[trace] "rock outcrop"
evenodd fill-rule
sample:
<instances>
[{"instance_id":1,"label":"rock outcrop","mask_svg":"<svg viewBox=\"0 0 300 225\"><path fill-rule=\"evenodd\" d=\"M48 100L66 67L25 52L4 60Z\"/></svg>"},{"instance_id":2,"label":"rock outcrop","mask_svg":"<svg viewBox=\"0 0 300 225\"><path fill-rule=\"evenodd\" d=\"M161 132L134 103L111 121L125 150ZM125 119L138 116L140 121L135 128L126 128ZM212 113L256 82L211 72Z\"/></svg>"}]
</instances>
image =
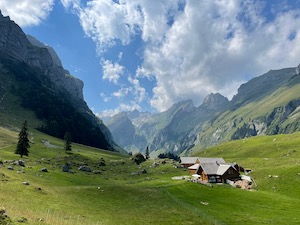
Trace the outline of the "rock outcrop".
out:
<instances>
[{"instance_id":1,"label":"rock outcrop","mask_svg":"<svg viewBox=\"0 0 300 225\"><path fill-rule=\"evenodd\" d=\"M9 16L5 17L0 12L0 52L4 53L9 56L17 60L25 63L31 66L39 68L44 74L50 78L52 82L57 85L58 90L62 88L68 91L73 101L77 102L79 101L83 101L83 82L80 80L70 75L69 71L68 71L63 68L60 60L53 48L50 47L43 44L31 36L26 36L22 30L17 24L10 20Z\"/></svg>"}]
</instances>

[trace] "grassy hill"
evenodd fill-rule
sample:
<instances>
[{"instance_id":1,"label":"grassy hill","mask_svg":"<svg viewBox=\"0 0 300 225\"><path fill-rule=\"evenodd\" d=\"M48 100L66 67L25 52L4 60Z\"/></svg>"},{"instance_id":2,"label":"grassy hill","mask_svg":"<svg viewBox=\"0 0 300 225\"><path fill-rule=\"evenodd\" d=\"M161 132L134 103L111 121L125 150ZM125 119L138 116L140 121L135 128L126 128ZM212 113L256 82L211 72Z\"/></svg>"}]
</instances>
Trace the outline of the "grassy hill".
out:
<instances>
[{"instance_id":1,"label":"grassy hill","mask_svg":"<svg viewBox=\"0 0 300 225\"><path fill-rule=\"evenodd\" d=\"M257 186L253 192L241 192L230 189L218 188L214 191L212 202L218 206L213 208L208 212L212 213L222 220L232 221L228 224L238 224L238 221L248 224L279 224L296 224L300 222L300 217L297 212L300 207L300 133L298 132L288 135L283 134L272 136L254 137L242 140L229 142L213 147L202 150L195 148L195 156L210 157L222 157L229 162L236 162L246 168L252 169L251 175L255 180ZM223 207L229 214L224 214L218 207ZM204 192L208 199L210 197L209 192Z\"/></svg>"},{"instance_id":2,"label":"grassy hill","mask_svg":"<svg viewBox=\"0 0 300 225\"><path fill-rule=\"evenodd\" d=\"M181 173L169 163L152 168L153 161L147 162L140 166L133 164L128 157L115 153L75 144L72 145L73 149L71 154L66 154L62 148L63 141L46 135L35 130L31 130L31 145L29 157L23 157L25 167L12 165L9 160L20 160L19 156L14 154L17 137L17 132L0 128L0 160L4 163L0 170L0 202L6 209L15 224L20 224L16 221L23 217L27 219L29 224L108 224L152 224L185 224L185 220L195 224L199 221L204 224L210 224L193 212L185 212L181 205L176 205L167 192L167 188L175 184L170 178L175 174ZM78 165L87 165L100 174L77 171ZM64 173L61 168L64 163L71 163L74 173ZM99 166L99 162L102 157L105 162L105 166ZM149 173L136 175L144 169ZM41 172L41 168L47 168L49 172ZM8 170L7 166L13 166L15 170ZM47 140L51 145L46 146L43 142ZM21 183L27 181L31 184L26 186Z\"/></svg>"},{"instance_id":3,"label":"grassy hill","mask_svg":"<svg viewBox=\"0 0 300 225\"><path fill-rule=\"evenodd\" d=\"M188 175L188 172L174 167L171 160L154 168L152 159L138 166L132 163L126 156L81 145L73 144L73 150L71 154L66 154L62 148L63 141L46 135L35 130L30 130L32 143L29 157L23 157L25 167L12 165L10 160L19 160L20 156L13 154L17 140L17 132L0 128L0 159L4 164L0 169L0 202L7 210L14 224L23 224L16 221L26 217L27 224L49 224L53 225L80 224L103 224L107 225L114 224L262 224L298 224L300 217L298 213L300 206L299 192L300 176L300 155L299 151L300 139L300 134L259 137L238 141L231 142L197 153L200 156L213 156L224 157L226 161L233 161L253 170L252 174L258 186L254 191L248 191L232 188L226 185L216 185L210 187L185 181L175 181L170 178L174 176ZM79 165L87 165L98 174L84 172L77 169ZM61 168L64 163L71 164L73 173L62 172ZM100 166L101 157L105 162L105 166ZM49 172L41 172L41 168L47 168ZM15 170L8 170L7 166L13 166ZM22 185L23 181L28 181L30 185ZM145 169L147 173L140 173ZM45 141L51 143L45 145Z\"/></svg>"}]
</instances>

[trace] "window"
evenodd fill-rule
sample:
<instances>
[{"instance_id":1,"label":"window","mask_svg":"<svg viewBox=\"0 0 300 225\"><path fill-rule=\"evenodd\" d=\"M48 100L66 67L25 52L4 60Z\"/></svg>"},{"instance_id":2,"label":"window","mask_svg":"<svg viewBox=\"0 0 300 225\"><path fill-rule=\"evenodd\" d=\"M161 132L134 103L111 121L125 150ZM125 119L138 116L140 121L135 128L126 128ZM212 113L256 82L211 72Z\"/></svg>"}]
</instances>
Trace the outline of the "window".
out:
<instances>
[{"instance_id":1,"label":"window","mask_svg":"<svg viewBox=\"0 0 300 225\"><path fill-rule=\"evenodd\" d=\"M214 176L209 176L208 182L215 183L216 181L216 177Z\"/></svg>"}]
</instances>

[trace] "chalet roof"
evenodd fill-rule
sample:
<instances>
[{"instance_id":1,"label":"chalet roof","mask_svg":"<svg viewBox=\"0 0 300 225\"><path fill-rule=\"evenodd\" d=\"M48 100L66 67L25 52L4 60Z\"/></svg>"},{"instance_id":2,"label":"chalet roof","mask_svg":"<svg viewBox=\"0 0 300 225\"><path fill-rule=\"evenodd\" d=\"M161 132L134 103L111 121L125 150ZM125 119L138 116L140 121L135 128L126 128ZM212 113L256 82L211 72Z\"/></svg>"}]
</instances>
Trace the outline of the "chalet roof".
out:
<instances>
[{"instance_id":1,"label":"chalet roof","mask_svg":"<svg viewBox=\"0 0 300 225\"><path fill-rule=\"evenodd\" d=\"M197 159L199 158L197 157L180 157L180 160L181 164L195 164Z\"/></svg>"},{"instance_id":2,"label":"chalet roof","mask_svg":"<svg viewBox=\"0 0 300 225\"><path fill-rule=\"evenodd\" d=\"M200 162L200 164L205 163L216 163L216 162L220 164L226 163L224 159L222 158L209 158L199 157L198 159Z\"/></svg>"},{"instance_id":3,"label":"chalet roof","mask_svg":"<svg viewBox=\"0 0 300 225\"><path fill-rule=\"evenodd\" d=\"M208 175L222 175L232 166L229 164L218 164L215 162L213 163L201 163L200 165L205 173Z\"/></svg>"},{"instance_id":4,"label":"chalet roof","mask_svg":"<svg viewBox=\"0 0 300 225\"><path fill-rule=\"evenodd\" d=\"M195 164L189 167L188 168L188 169L193 170L198 170L198 169L200 165L201 164Z\"/></svg>"},{"instance_id":5,"label":"chalet roof","mask_svg":"<svg viewBox=\"0 0 300 225\"><path fill-rule=\"evenodd\" d=\"M198 157L180 157L180 160L181 164L195 164L197 160L197 158L200 162L200 164L205 163L216 163L216 162L220 164L222 163L226 163L224 159L222 158L214 158Z\"/></svg>"}]
</instances>

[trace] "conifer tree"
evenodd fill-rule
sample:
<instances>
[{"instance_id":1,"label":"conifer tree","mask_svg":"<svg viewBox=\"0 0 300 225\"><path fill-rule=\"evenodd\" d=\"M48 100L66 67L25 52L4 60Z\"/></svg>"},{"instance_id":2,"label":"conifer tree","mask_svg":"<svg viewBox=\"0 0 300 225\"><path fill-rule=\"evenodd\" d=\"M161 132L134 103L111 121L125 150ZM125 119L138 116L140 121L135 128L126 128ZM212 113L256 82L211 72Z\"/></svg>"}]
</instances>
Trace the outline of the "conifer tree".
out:
<instances>
[{"instance_id":1,"label":"conifer tree","mask_svg":"<svg viewBox=\"0 0 300 225\"><path fill-rule=\"evenodd\" d=\"M29 152L28 148L30 148L29 142L28 135L27 121L25 120L22 126L21 130L19 134L19 139L17 144L17 148L16 149L15 154L19 154L21 157L22 159L23 155L28 156Z\"/></svg>"},{"instance_id":2,"label":"conifer tree","mask_svg":"<svg viewBox=\"0 0 300 225\"><path fill-rule=\"evenodd\" d=\"M68 132L66 132L64 136L65 144L65 151L71 151L72 150L71 141L71 134Z\"/></svg>"},{"instance_id":3,"label":"conifer tree","mask_svg":"<svg viewBox=\"0 0 300 225\"><path fill-rule=\"evenodd\" d=\"M149 147L147 145L145 156L147 161L150 157Z\"/></svg>"}]
</instances>

